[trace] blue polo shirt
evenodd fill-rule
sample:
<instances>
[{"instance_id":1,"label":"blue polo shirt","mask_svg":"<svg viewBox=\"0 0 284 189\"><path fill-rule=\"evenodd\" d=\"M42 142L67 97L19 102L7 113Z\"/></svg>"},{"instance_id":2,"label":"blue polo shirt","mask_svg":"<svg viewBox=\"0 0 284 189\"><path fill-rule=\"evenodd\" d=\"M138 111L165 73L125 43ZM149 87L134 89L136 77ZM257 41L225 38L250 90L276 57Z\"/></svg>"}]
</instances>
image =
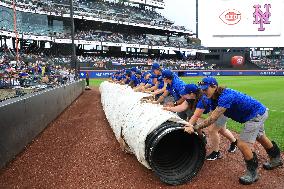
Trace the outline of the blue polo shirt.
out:
<instances>
[{"instance_id":1,"label":"blue polo shirt","mask_svg":"<svg viewBox=\"0 0 284 189\"><path fill-rule=\"evenodd\" d=\"M202 95L202 96L197 103L196 108L202 109L204 110L203 114L206 114L210 112L211 110L211 100L206 97L206 95Z\"/></svg>"},{"instance_id":2,"label":"blue polo shirt","mask_svg":"<svg viewBox=\"0 0 284 189\"><path fill-rule=\"evenodd\" d=\"M138 86L141 82L141 79L137 78L137 77L134 73L131 77L131 81L135 82L134 83L134 86Z\"/></svg>"},{"instance_id":3,"label":"blue polo shirt","mask_svg":"<svg viewBox=\"0 0 284 189\"><path fill-rule=\"evenodd\" d=\"M173 96L175 101L179 100L181 97L180 93L184 88L186 84L176 75L174 73L174 76L171 84L167 84L167 87L166 88L169 93Z\"/></svg>"},{"instance_id":4,"label":"blue polo shirt","mask_svg":"<svg viewBox=\"0 0 284 189\"><path fill-rule=\"evenodd\" d=\"M162 89L164 86L164 82L162 77L158 77L157 79L158 83L158 89Z\"/></svg>"},{"instance_id":5,"label":"blue polo shirt","mask_svg":"<svg viewBox=\"0 0 284 189\"><path fill-rule=\"evenodd\" d=\"M125 84L129 84L131 80L130 79L129 77L125 82Z\"/></svg>"},{"instance_id":6,"label":"blue polo shirt","mask_svg":"<svg viewBox=\"0 0 284 189\"><path fill-rule=\"evenodd\" d=\"M151 78L149 78L146 84L152 85L151 86L151 87L154 86L153 79Z\"/></svg>"},{"instance_id":7,"label":"blue polo shirt","mask_svg":"<svg viewBox=\"0 0 284 189\"><path fill-rule=\"evenodd\" d=\"M151 82L152 79L148 78L150 79L145 79L144 76L141 80L141 83L144 83L145 85Z\"/></svg>"},{"instance_id":8,"label":"blue polo shirt","mask_svg":"<svg viewBox=\"0 0 284 189\"><path fill-rule=\"evenodd\" d=\"M218 102L214 103L214 100L212 106L215 109L216 106L226 108L224 115L239 123L244 123L250 120L258 115L262 115L264 114L266 110L265 106L255 99L247 95L232 89L226 88L219 97Z\"/></svg>"},{"instance_id":9,"label":"blue polo shirt","mask_svg":"<svg viewBox=\"0 0 284 189\"><path fill-rule=\"evenodd\" d=\"M111 77L113 81L117 76L116 77L114 73Z\"/></svg>"},{"instance_id":10,"label":"blue polo shirt","mask_svg":"<svg viewBox=\"0 0 284 189\"><path fill-rule=\"evenodd\" d=\"M123 76L117 76L116 79L117 80L119 81L123 79Z\"/></svg>"}]
</instances>

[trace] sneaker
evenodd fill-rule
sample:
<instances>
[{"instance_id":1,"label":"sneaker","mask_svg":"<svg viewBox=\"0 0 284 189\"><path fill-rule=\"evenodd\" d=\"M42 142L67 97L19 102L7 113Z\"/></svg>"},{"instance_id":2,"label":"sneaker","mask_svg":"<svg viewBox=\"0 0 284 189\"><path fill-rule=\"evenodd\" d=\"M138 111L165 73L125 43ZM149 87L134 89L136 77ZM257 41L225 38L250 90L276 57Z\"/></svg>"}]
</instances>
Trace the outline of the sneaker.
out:
<instances>
[{"instance_id":1,"label":"sneaker","mask_svg":"<svg viewBox=\"0 0 284 189\"><path fill-rule=\"evenodd\" d=\"M213 151L211 154L206 157L206 159L211 161L215 160L220 159L222 158L221 153L218 151L219 152Z\"/></svg>"},{"instance_id":2,"label":"sneaker","mask_svg":"<svg viewBox=\"0 0 284 189\"><path fill-rule=\"evenodd\" d=\"M233 153L236 151L237 147L237 139L234 143L233 141L230 145L230 149L229 147L228 152Z\"/></svg>"}]
</instances>

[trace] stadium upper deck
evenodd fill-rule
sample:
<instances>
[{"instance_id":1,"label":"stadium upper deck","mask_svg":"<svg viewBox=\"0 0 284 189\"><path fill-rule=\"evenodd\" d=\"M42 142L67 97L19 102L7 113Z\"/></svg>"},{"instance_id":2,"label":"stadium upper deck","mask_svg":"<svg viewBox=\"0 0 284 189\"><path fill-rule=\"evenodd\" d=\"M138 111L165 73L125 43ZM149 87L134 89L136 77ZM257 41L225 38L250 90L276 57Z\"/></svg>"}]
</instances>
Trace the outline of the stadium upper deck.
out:
<instances>
[{"instance_id":1,"label":"stadium upper deck","mask_svg":"<svg viewBox=\"0 0 284 189\"><path fill-rule=\"evenodd\" d=\"M199 40L195 40L192 32L188 31L182 26L176 26L170 21L155 11L151 5L146 7L142 4L122 3L118 3L102 1L98 1L76 0L74 9L75 27L75 42L77 45L102 46L115 47L128 48L151 49L166 51L170 51L189 52L193 49L205 49L200 44ZM18 38L25 40L48 41L52 43L65 44L71 44L71 32L69 8L69 1L65 0L54 0L32 1L16 0L17 22L17 26ZM13 11L11 1L3 0L0 4L0 9L2 13L2 19L0 19L0 36L15 38L13 19ZM153 1L145 1L146 4Z\"/></svg>"},{"instance_id":2,"label":"stadium upper deck","mask_svg":"<svg viewBox=\"0 0 284 189\"><path fill-rule=\"evenodd\" d=\"M191 31L186 29L184 26L178 26L174 25L174 23L155 11L154 8L148 5L141 5L140 3L138 7L136 4L129 3L128 2L126 6L124 3L117 3L105 1L98 1L76 0L74 7L74 18L78 19L89 20L111 23L148 28L159 30L164 30L168 32L174 32L183 34L194 35ZM34 1L16 0L16 11L35 13L36 14L49 15L63 17L70 17L70 12L69 8L68 1L64 0L52 0ZM0 6L4 6L12 9L11 1L3 0L0 4Z\"/></svg>"}]
</instances>

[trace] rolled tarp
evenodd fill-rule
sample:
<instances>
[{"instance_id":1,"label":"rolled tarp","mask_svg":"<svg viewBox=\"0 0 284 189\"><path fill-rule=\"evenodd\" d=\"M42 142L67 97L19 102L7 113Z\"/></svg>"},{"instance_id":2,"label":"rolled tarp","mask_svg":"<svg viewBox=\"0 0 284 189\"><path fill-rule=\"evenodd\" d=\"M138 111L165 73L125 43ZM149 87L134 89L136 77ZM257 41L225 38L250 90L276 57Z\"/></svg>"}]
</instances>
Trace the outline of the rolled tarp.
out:
<instances>
[{"instance_id":1,"label":"rolled tarp","mask_svg":"<svg viewBox=\"0 0 284 189\"><path fill-rule=\"evenodd\" d=\"M148 168L153 170L160 179L164 182L173 185L178 185L190 181L198 172L201 168L204 162L206 152L204 142L195 134L189 134L183 131L183 126L185 121L178 117L177 114L163 110L161 105L141 102L141 99L150 96L149 94L134 92L131 87L124 85L120 85L106 81L100 84L101 101L105 114L117 140L123 138L129 149L128 150L136 156L139 162Z\"/></svg>"}]
</instances>

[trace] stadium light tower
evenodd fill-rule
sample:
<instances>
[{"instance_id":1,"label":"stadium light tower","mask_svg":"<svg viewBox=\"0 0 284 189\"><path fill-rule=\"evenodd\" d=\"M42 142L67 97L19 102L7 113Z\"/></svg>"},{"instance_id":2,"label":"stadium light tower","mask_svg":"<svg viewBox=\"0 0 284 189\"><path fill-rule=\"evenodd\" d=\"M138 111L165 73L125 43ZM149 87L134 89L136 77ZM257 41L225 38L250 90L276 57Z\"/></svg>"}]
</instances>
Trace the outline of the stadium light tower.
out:
<instances>
[{"instance_id":1,"label":"stadium light tower","mask_svg":"<svg viewBox=\"0 0 284 189\"><path fill-rule=\"evenodd\" d=\"M73 0L70 0L70 14L71 28L71 32L72 48L71 65L72 68L75 69L75 76L78 77L78 68L76 54L76 47L74 42L75 28L74 23L74 19L73 14L74 16L73 4Z\"/></svg>"},{"instance_id":2,"label":"stadium light tower","mask_svg":"<svg viewBox=\"0 0 284 189\"><path fill-rule=\"evenodd\" d=\"M196 38L198 38L198 0L196 0Z\"/></svg>"},{"instance_id":3,"label":"stadium light tower","mask_svg":"<svg viewBox=\"0 0 284 189\"><path fill-rule=\"evenodd\" d=\"M19 59L19 50L18 45L19 41L17 29L17 22L16 9L16 5L15 0L13 0L13 4L14 20L14 30L15 36L16 42L15 40L16 44L15 43L16 51L16 60L18 63Z\"/></svg>"}]
</instances>

